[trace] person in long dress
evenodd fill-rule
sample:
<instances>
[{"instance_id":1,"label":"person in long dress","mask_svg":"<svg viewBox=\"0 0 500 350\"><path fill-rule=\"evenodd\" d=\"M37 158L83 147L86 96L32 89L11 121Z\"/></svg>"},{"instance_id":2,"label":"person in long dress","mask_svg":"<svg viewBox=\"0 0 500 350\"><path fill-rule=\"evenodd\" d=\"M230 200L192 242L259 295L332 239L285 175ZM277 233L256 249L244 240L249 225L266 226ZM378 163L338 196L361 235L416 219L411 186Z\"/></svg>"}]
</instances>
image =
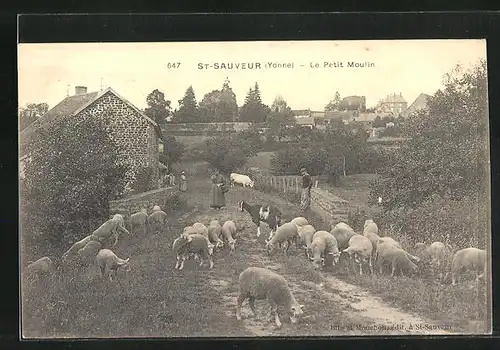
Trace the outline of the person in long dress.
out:
<instances>
[{"instance_id":1,"label":"person in long dress","mask_svg":"<svg viewBox=\"0 0 500 350\"><path fill-rule=\"evenodd\" d=\"M224 177L220 174L218 170L216 169L211 177L212 183L211 198L211 202L210 207L217 209L221 209L221 208L225 207L225 197L224 192L226 189L224 188L225 184Z\"/></svg>"},{"instance_id":2,"label":"person in long dress","mask_svg":"<svg viewBox=\"0 0 500 350\"><path fill-rule=\"evenodd\" d=\"M303 212L307 213L309 211L311 200L311 195L312 181L311 176L306 172L308 171L304 168L303 167L300 171L302 176L302 188L300 204L300 208Z\"/></svg>"},{"instance_id":3,"label":"person in long dress","mask_svg":"<svg viewBox=\"0 0 500 350\"><path fill-rule=\"evenodd\" d=\"M188 188L187 180L187 176L185 175L185 171L182 171L181 174L179 184L179 190L183 192L186 192Z\"/></svg>"}]
</instances>

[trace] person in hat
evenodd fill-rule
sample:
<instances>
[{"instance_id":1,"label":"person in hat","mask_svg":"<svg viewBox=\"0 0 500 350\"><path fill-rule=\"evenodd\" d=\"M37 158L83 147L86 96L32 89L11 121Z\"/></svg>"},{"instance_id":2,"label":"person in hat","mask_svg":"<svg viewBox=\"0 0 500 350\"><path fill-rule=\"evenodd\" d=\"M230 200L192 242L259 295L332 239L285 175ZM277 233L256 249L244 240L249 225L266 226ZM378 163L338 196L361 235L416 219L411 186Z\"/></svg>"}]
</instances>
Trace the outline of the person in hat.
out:
<instances>
[{"instance_id":1,"label":"person in hat","mask_svg":"<svg viewBox=\"0 0 500 350\"><path fill-rule=\"evenodd\" d=\"M188 188L187 179L187 175L186 177L185 171L181 171L181 174L179 184L179 190L183 192L186 192Z\"/></svg>"},{"instance_id":2,"label":"person in hat","mask_svg":"<svg viewBox=\"0 0 500 350\"><path fill-rule=\"evenodd\" d=\"M304 167L300 169L300 172L302 176L302 187L300 205L300 209L306 213L309 209L311 200L311 196L312 180L306 169Z\"/></svg>"}]
</instances>

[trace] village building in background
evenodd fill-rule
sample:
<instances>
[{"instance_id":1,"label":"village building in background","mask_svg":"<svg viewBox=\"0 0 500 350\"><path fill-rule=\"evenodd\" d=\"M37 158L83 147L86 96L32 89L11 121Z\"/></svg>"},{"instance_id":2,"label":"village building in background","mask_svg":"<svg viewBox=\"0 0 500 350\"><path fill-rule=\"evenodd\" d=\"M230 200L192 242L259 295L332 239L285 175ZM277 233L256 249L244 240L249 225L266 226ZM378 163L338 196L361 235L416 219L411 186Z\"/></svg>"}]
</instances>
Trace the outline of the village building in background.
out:
<instances>
[{"instance_id":1,"label":"village building in background","mask_svg":"<svg viewBox=\"0 0 500 350\"><path fill-rule=\"evenodd\" d=\"M109 137L119 145L121 154L130 166L127 178L129 179L127 189L135 179L137 173L143 168L152 168L151 189L156 188L159 176L159 153L164 151L161 131L157 123L111 88L101 91L87 92L87 87L81 86L76 86L74 96L68 96L20 133L20 150L21 168L23 168L22 162L29 157L28 147L39 136L41 131L49 131L50 124L63 118L86 118L90 117L99 118L107 117L109 121Z\"/></svg>"}]
</instances>

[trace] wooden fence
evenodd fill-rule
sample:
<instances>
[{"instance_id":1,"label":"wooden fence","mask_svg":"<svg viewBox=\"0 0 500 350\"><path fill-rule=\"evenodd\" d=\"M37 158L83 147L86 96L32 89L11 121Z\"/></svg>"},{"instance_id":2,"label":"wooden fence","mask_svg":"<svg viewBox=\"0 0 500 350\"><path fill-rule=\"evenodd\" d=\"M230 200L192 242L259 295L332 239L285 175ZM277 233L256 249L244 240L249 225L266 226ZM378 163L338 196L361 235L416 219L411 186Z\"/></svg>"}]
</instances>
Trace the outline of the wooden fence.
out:
<instances>
[{"instance_id":1,"label":"wooden fence","mask_svg":"<svg viewBox=\"0 0 500 350\"><path fill-rule=\"evenodd\" d=\"M254 176L254 179L256 187L271 187L279 192L286 193L295 193L300 194L302 187L302 176L291 176ZM317 181L313 178L313 182L317 188Z\"/></svg>"}]
</instances>

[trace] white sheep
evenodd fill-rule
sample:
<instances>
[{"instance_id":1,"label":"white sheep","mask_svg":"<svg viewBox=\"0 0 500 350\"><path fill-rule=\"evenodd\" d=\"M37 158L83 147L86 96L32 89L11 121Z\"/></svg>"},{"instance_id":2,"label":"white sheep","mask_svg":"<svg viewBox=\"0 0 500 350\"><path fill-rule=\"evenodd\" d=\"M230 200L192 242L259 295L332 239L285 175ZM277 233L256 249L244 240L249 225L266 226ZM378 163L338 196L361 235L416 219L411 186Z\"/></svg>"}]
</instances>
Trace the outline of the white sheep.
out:
<instances>
[{"instance_id":1,"label":"white sheep","mask_svg":"<svg viewBox=\"0 0 500 350\"><path fill-rule=\"evenodd\" d=\"M435 276L437 271L439 274L438 276L441 280L443 277L443 272L448 268L447 263L451 258L451 253L447 246L441 242L437 241L432 243L428 248L424 244L425 249L421 249L418 254L418 256L424 264L429 264L432 270L433 275ZM421 246L418 247L421 248Z\"/></svg>"},{"instance_id":2,"label":"white sheep","mask_svg":"<svg viewBox=\"0 0 500 350\"><path fill-rule=\"evenodd\" d=\"M305 226L309 224L307 219L303 217L297 217L290 221L290 222L297 226Z\"/></svg>"},{"instance_id":3,"label":"white sheep","mask_svg":"<svg viewBox=\"0 0 500 350\"><path fill-rule=\"evenodd\" d=\"M55 269L53 261L48 257L43 257L33 262L29 262L26 268L26 273L28 278L34 277L32 278L39 279L43 275L49 275L53 273Z\"/></svg>"},{"instance_id":4,"label":"white sheep","mask_svg":"<svg viewBox=\"0 0 500 350\"><path fill-rule=\"evenodd\" d=\"M309 260L310 257L310 252L311 252L310 248L313 238L314 233L315 235L316 229L311 225L304 225L306 226L301 226L297 227L297 231L300 238L300 242L305 250L306 255Z\"/></svg>"},{"instance_id":5,"label":"white sheep","mask_svg":"<svg viewBox=\"0 0 500 350\"><path fill-rule=\"evenodd\" d=\"M235 173L231 173L230 176L230 180L231 186L234 186L235 183L239 183L240 184L244 187L248 187L246 186L253 188L254 186L254 181L251 180L249 176Z\"/></svg>"},{"instance_id":6,"label":"white sheep","mask_svg":"<svg viewBox=\"0 0 500 350\"><path fill-rule=\"evenodd\" d=\"M145 208L138 212L131 215L128 221L130 229L130 233L133 234L133 231L135 227L140 228L143 232L147 233L148 225L148 216L147 212Z\"/></svg>"},{"instance_id":7,"label":"white sheep","mask_svg":"<svg viewBox=\"0 0 500 350\"><path fill-rule=\"evenodd\" d=\"M334 226L330 232L336 239L338 244L338 249L342 250L346 249L349 245L349 240L350 240L352 236L356 235L355 231L349 226L342 222Z\"/></svg>"},{"instance_id":8,"label":"white sheep","mask_svg":"<svg viewBox=\"0 0 500 350\"><path fill-rule=\"evenodd\" d=\"M78 250L78 254L82 260L87 260L91 257L95 257L101 249L102 247L101 243L94 241L91 240L82 248Z\"/></svg>"},{"instance_id":9,"label":"white sheep","mask_svg":"<svg viewBox=\"0 0 500 350\"><path fill-rule=\"evenodd\" d=\"M219 222L218 220L212 220L207 228L209 241L213 244L214 244L216 249L218 249L223 248L224 244L224 243L220 238L220 237L222 233L222 227Z\"/></svg>"},{"instance_id":10,"label":"white sheep","mask_svg":"<svg viewBox=\"0 0 500 350\"><path fill-rule=\"evenodd\" d=\"M314 265L315 269L319 269L323 264L327 258L331 258L332 265L337 264L339 260L340 254L337 243L335 237L326 231L318 231L314 233L310 246L311 254L310 260L312 260Z\"/></svg>"},{"instance_id":11,"label":"white sheep","mask_svg":"<svg viewBox=\"0 0 500 350\"><path fill-rule=\"evenodd\" d=\"M287 243L286 247L287 248L283 247L283 251L285 256L290 246L295 239L298 234L297 230L297 226L291 223L286 223L281 226L277 228L276 232L270 240L266 241L266 245L268 253L270 254L282 244L286 242Z\"/></svg>"},{"instance_id":12,"label":"white sheep","mask_svg":"<svg viewBox=\"0 0 500 350\"><path fill-rule=\"evenodd\" d=\"M378 246L381 244L386 244L403 250L407 256L411 261L415 263L419 263L420 262L420 258L409 253L405 250L402 247L397 241L390 237L386 236L387 237L382 237L378 240L377 245L377 250L375 254L375 259L377 259L378 250Z\"/></svg>"},{"instance_id":13,"label":"white sheep","mask_svg":"<svg viewBox=\"0 0 500 350\"><path fill-rule=\"evenodd\" d=\"M366 237L362 235L356 234L350 238L348 248L344 249L343 252L348 253L350 257L354 256L354 260L359 266L359 274L362 275L362 267L364 263L368 262L371 274L373 274L372 256L373 246L371 241Z\"/></svg>"},{"instance_id":14,"label":"white sheep","mask_svg":"<svg viewBox=\"0 0 500 350\"><path fill-rule=\"evenodd\" d=\"M115 214L112 218L108 220L92 233L91 239L99 242L102 244L104 240L105 240L111 237L115 238L113 246L117 245L119 234L120 232L127 233L125 234L130 235L129 231L125 227L125 223L122 214Z\"/></svg>"},{"instance_id":15,"label":"white sheep","mask_svg":"<svg viewBox=\"0 0 500 350\"><path fill-rule=\"evenodd\" d=\"M372 262L375 257L375 256L377 249L377 244L380 238L381 237L377 234L373 232L367 231L365 227L365 229L363 235L364 236L368 238L371 241L373 249L372 250Z\"/></svg>"},{"instance_id":16,"label":"white sheep","mask_svg":"<svg viewBox=\"0 0 500 350\"><path fill-rule=\"evenodd\" d=\"M221 234L224 240L227 241L231 253L235 251L235 247L236 239L235 240L237 230L236 225L233 220L229 220L223 223L221 230Z\"/></svg>"},{"instance_id":17,"label":"white sheep","mask_svg":"<svg viewBox=\"0 0 500 350\"><path fill-rule=\"evenodd\" d=\"M155 205L152 210L152 212L154 212L161 211L161 210L160 206L156 205Z\"/></svg>"},{"instance_id":18,"label":"white sheep","mask_svg":"<svg viewBox=\"0 0 500 350\"><path fill-rule=\"evenodd\" d=\"M97 264L99 268L101 277L108 277L111 283L113 280L113 275L117 276L117 270L121 269L127 272L131 270L130 262L130 258L124 259L119 258L114 252L108 249L101 249L96 257Z\"/></svg>"},{"instance_id":19,"label":"white sheep","mask_svg":"<svg viewBox=\"0 0 500 350\"><path fill-rule=\"evenodd\" d=\"M408 271L412 273L418 273L418 266L411 261L407 252L402 249L397 247L392 244L387 242L378 244L377 259L377 265L379 268L379 273L382 274L384 262L389 262L391 265L391 276L393 276L398 269L402 274L403 270Z\"/></svg>"},{"instance_id":20,"label":"white sheep","mask_svg":"<svg viewBox=\"0 0 500 350\"><path fill-rule=\"evenodd\" d=\"M370 232L378 235L379 231L377 224L371 219L367 220L365 220L364 226L364 230L363 234Z\"/></svg>"},{"instance_id":21,"label":"white sheep","mask_svg":"<svg viewBox=\"0 0 500 350\"><path fill-rule=\"evenodd\" d=\"M461 249L454 254L452 262L452 285L455 285L458 281L459 277L461 273L467 270L473 270L476 274L476 282L485 275L487 262L486 261L486 251L476 248L471 247L469 248Z\"/></svg>"},{"instance_id":22,"label":"white sheep","mask_svg":"<svg viewBox=\"0 0 500 350\"><path fill-rule=\"evenodd\" d=\"M75 255L80 249L84 248L86 244L90 241L92 236L90 235L89 235L77 242L72 245L71 248L62 255L62 260L65 261L72 255Z\"/></svg>"},{"instance_id":23,"label":"white sheep","mask_svg":"<svg viewBox=\"0 0 500 350\"><path fill-rule=\"evenodd\" d=\"M243 302L248 298L250 307L256 318L255 300L267 299L271 307L271 317L274 316L274 321L277 327L281 327L281 322L278 315L278 307L282 307L289 316L292 323L296 323L298 319L303 313L304 305L299 305L292 293L284 277L268 269L256 267L248 267L239 275L239 294L237 300L236 314L237 320L241 320L241 307Z\"/></svg>"},{"instance_id":24,"label":"white sheep","mask_svg":"<svg viewBox=\"0 0 500 350\"><path fill-rule=\"evenodd\" d=\"M213 251L210 250L209 243L208 239L204 236L199 234L190 235L191 240L189 241L186 236L181 235L174 241L173 245L173 249L177 257L177 261L176 268L182 270L184 266L184 262L191 256L198 256L200 259L200 266L203 266L204 259L208 259L211 270L213 267L213 262L212 257Z\"/></svg>"},{"instance_id":25,"label":"white sheep","mask_svg":"<svg viewBox=\"0 0 500 350\"><path fill-rule=\"evenodd\" d=\"M150 228L154 234L156 234L161 233L168 223L167 216L167 214L158 207L160 206L154 206L153 211L149 216L147 221Z\"/></svg>"}]
</instances>

